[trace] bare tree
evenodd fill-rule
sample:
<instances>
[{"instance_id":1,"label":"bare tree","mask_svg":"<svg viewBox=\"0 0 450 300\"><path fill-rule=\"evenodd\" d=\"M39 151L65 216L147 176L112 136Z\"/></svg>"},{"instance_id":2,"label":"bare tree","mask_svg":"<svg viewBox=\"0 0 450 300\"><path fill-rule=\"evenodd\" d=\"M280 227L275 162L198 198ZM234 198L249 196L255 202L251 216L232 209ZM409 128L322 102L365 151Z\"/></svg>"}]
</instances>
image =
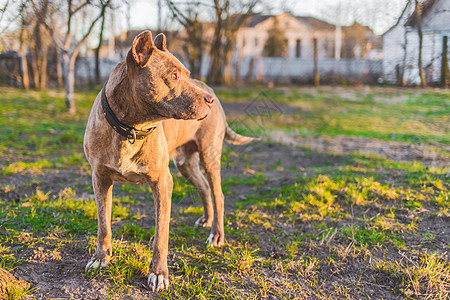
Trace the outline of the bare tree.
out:
<instances>
[{"instance_id":1,"label":"bare tree","mask_svg":"<svg viewBox=\"0 0 450 300\"><path fill-rule=\"evenodd\" d=\"M21 62L22 83L25 90L29 90L29 76L27 59L26 54L26 49L27 34L28 28L26 27L29 27L27 17L25 12L24 11L24 6L23 4L21 8L22 12L20 15L21 19L21 26L19 40L20 46L19 51L19 55Z\"/></svg>"},{"instance_id":2,"label":"bare tree","mask_svg":"<svg viewBox=\"0 0 450 300\"><path fill-rule=\"evenodd\" d=\"M421 82L421 86L424 87L427 85L423 69L422 62L423 39L422 24L422 3L421 3L417 0L415 0L415 13L417 30L419 38L418 61L418 65Z\"/></svg>"},{"instance_id":3,"label":"bare tree","mask_svg":"<svg viewBox=\"0 0 450 300\"><path fill-rule=\"evenodd\" d=\"M34 79L36 89L46 89L47 85L47 66L48 58L49 42L49 38L48 34L45 30L44 26L38 18L34 26L33 35L34 44L33 51L33 72L35 80ZM46 19L49 12L49 0L41 0L39 10L41 15Z\"/></svg>"},{"instance_id":4,"label":"bare tree","mask_svg":"<svg viewBox=\"0 0 450 300\"><path fill-rule=\"evenodd\" d=\"M3 18L8 7L10 1L8 0L7 0L1 8L0 6L0 23L2 22Z\"/></svg>"},{"instance_id":5,"label":"bare tree","mask_svg":"<svg viewBox=\"0 0 450 300\"><path fill-rule=\"evenodd\" d=\"M203 36L205 29L205 23L199 21L199 11L212 10L213 16L212 22L208 24L208 28L213 31L211 40L208 46L211 59L211 68L208 81L215 84L230 83L231 77L230 63L238 32L245 24L252 13L255 6L263 0L241 0L237 1L225 0L210 0L211 2L206 1L190 2L190 6L195 5L196 10L191 11L187 10L190 15L185 15L182 8L187 2L180 2L176 3L170 0L166 1L174 17L185 29L188 34L190 41L188 41L190 50L188 57L193 62L201 61L205 48L205 37ZM200 52L196 51L198 48Z\"/></svg>"},{"instance_id":6,"label":"bare tree","mask_svg":"<svg viewBox=\"0 0 450 300\"><path fill-rule=\"evenodd\" d=\"M66 105L70 114L76 114L76 109L74 95L75 73L75 62L83 44L87 39L96 24L104 14L106 9L110 4L111 0L100 0L95 4L91 1L76 1L78 5L76 6L73 0L66 0L67 20L65 31L62 40L58 35L54 23L52 23L41 14L36 3L36 0L30 0L37 16L48 31L54 43L59 49L61 53L61 59L64 83L66 94ZM78 41L74 41L74 36L77 36L72 32L74 25L74 20L77 14L88 8L95 8L100 10L96 17L87 24L87 29L81 33L81 37Z\"/></svg>"},{"instance_id":7,"label":"bare tree","mask_svg":"<svg viewBox=\"0 0 450 300\"><path fill-rule=\"evenodd\" d=\"M49 45L49 38L48 34L39 18L36 18L35 13L31 13L26 9L24 9L21 14L22 18L26 17L29 23L27 27L31 29L32 34L27 35L26 41L30 50L31 58L31 68L33 81L35 89L45 89L47 86L47 68ZM46 19L51 17L49 12L52 8L52 4L47 0L40 0L37 6L39 10L39 14L43 16ZM25 0L22 4L25 8L27 4Z\"/></svg>"},{"instance_id":8,"label":"bare tree","mask_svg":"<svg viewBox=\"0 0 450 300\"><path fill-rule=\"evenodd\" d=\"M402 66L400 67L399 68L398 76L397 77L398 83L400 86L404 86L406 85L405 78L405 73L407 57L408 43L408 37L407 39L408 31L405 29L404 28L403 44L401 45L403 50Z\"/></svg>"},{"instance_id":9,"label":"bare tree","mask_svg":"<svg viewBox=\"0 0 450 300\"><path fill-rule=\"evenodd\" d=\"M212 60L210 79L211 82L215 84L227 84L231 83L230 62L233 48L236 42L238 31L245 25L249 18L251 16L256 5L262 1L258 0L254 0L233 2L229 0L214 0L214 7L216 22L215 32L210 53Z\"/></svg>"},{"instance_id":10,"label":"bare tree","mask_svg":"<svg viewBox=\"0 0 450 300\"><path fill-rule=\"evenodd\" d=\"M191 70L191 74L193 78L200 78L201 74L202 59L206 46L206 40L204 36L204 24L199 21L199 12L192 6L188 7L185 14L171 1L167 0L167 4L173 16L185 29L187 36L183 38L183 43L182 48Z\"/></svg>"},{"instance_id":11,"label":"bare tree","mask_svg":"<svg viewBox=\"0 0 450 300\"><path fill-rule=\"evenodd\" d=\"M441 69L441 87L445 88L447 86L448 74L448 60L447 56L448 50L448 36L443 36L442 46L442 50Z\"/></svg>"},{"instance_id":12,"label":"bare tree","mask_svg":"<svg viewBox=\"0 0 450 300\"><path fill-rule=\"evenodd\" d=\"M263 52L264 56L271 57L286 57L288 53L288 41L284 32L281 28L279 24L278 18L274 18L272 28L268 30L268 36L266 40L264 45Z\"/></svg>"},{"instance_id":13,"label":"bare tree","mask_svg":"<svg viewBox=\"0 0 450 300\"><path fill-rule=\"evenodd\" d=\"M100 84L100 59L99 55L100 53L100 49L102 45L104 28L105 23L105 19L106 17L104 13L103 14L101 17L101 22L99 36L97 49L96 47L95 52L95 78L96 84ZM115 37L110 37L113 38Z\"/></svg>"}]
</instances>

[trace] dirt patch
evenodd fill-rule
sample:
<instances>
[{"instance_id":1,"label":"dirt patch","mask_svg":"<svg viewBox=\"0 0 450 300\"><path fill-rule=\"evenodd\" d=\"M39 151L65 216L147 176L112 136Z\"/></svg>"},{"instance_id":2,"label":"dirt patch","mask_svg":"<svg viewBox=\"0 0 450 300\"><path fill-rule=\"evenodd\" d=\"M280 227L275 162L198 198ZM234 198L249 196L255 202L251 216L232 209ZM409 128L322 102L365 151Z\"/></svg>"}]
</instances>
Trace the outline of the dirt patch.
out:
<instances>
[{"instance_id":1,"label":"dirt patch","mask_svg":"<svg viewBox=\"0 0 450 300\"><path fill-rule=\"evenodd\" d=\"M291 255L279 245L294 236L306 236L317 232L314 222L299 221L286 223L281 221L272 222L268 228L260 224L252 225L245 229L247 235L260 239L251 246L260 250L262 257L271 262L271 268L261 267L265 273L264 280L280 289L288 281L301 287L302 293L293 295L304 300L318 298L316 291L310 287L309 277L317 279L317 285L322 293L344 299L346 295L354 299L383 297L387 299L400 299L398 292L394 292L391 287L400 285L402 281L387 273L376 272L369 263L365 252L350 252L347 257L341 257L334 253L343 253L353 242L349 240L312 241L299 247L297 255L304 257L316 257L318 261L294 261L283 271L283 262ZM293 184L300 174L311 175L322 167L336 167L351 163L350 152L357 151L377 154L394 160L405 161L417 160L425 164L438 165L448 163L448 158L427 154L425 149L413 145L351 137L321 138L303 138L274 132L269 138L277 143L258 142L247 146L233 146L228 159L222 168L223 180L235 176L245 180L255 174L263 172L268 182L255 188L247 184L238 184L230 187L225 201L227 218L237 209L234 202L245 199L246 195ZM84 267L90 257L87 240L76 236L73 241L58 248L41 243L31 246L20 255L26 260L12 272L34 284L33 296L41 298L94 299L146 299L158 296L145 289L146 276L135 276L131 287L113 295L113 282L101 276L90 278L84 275ZM37 187L45 193L52 191L51 196L70 186L80 198L92 198L89 176L83 168L72 167L64 170L49 170L35 177L31 175L15 175L1 178L0 183L14 182L14 189L0 189L0 196L11 201L20 201L26 194L30 195ZM449 242L448 219L429 217L418 222L419 233L431 233L430 241L424 241L412 234L408 235L408 245L417 249L446 249ZM131 193L130 197L141 200L140 204L129 206L130 210L140 210L141 218L132 222L147 230L154 225L154 212L151 193L143 191ZM182 210L192 205L202 206L194 194L173 203L173 218L171 225L172 231L185 224L193 224L197 216L184 214ZM114 198L130 194L118 184L114 187ZM177 253L173 246L169 251L169 265L179 264L176 259L170 259ZM192 244L201 243L201 248L208 234L208 228L201 231L201 241L194 240ZM117 232L127 220L113 222L113 231ZM239 230L243 226L239 223L226 225L229 230ZM252 282L242 288L245 294L257 286ZM267 213L269 217L277 219L279 212L275 209ZM172 278L184 273L174 267L171 271ZM383 211L370 211L362 207L369 217ZM372 251L372 257L382 257L386 253ZM330 226L341 227L347 224L348 220ZM320 269L316 264L327 261L333 256L335 261L320 264ZM266 298L277 299L276 294L269 294ZM285 276L280 276L281 272L287 272Z\"/></svg>"},{"instance_id":2,"label":"dirt patch","mask_svg":"<svg viewBox=\"0 0 450 300\"><path fill-rule=\"evenodd\" d=\"M310 148L322 152L326 152L331 151L337 154L349 154L357 152L368 153L372 153L391 160L402 162L418 161L425 165L434 166L440 166L444 167L449 165L450 161L450 156L430 150L428 145L424 144L415 144L385 141L360 137L343 136L329 137L302 137L278 131L269 133L268 140L286 145L304 147ZM438 145L445 151L450 153L450 146L444 145Z\"/></svg>"}]
</instances>

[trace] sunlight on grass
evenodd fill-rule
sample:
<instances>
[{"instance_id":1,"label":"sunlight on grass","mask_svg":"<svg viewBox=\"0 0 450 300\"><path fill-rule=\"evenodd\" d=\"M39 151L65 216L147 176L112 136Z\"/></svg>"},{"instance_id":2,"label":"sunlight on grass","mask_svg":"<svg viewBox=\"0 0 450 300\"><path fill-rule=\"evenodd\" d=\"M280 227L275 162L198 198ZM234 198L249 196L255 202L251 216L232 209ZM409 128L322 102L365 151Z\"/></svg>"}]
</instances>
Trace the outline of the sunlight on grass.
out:
<instances>
[{"instance_id":1,"label":"sunlight on grass","mask_svg":"<svg viewBox=\"0 0 450 300\"><path fill-rule=\"evenodd\" d=\"M437 252L427 253L415 252L414 257L402 252L400 260L392 261L387 261L373 260L372 264L375 270L379 272L385 272L395 277L399 277L402 282L401 292L408 297L414 297L440 299L447 299L450 286L450 264L446 256Z\"/></svg>"},{"instance_id":2,"label":"sunlight on grass","mask_svg":"<svg viewBox=\"0 0 450 300\"><path fill-rule=\"evenodd\" d=\"M379 97L377 89L370 91L366 97L356 97L348 98L343 91L335 91L331 89L324 89L321 94L308 95L304 88L292 88L288 89L270 90L263 89L267 96L261 97L261 101L275 101L288 104L290 108L285 108L281 114L263 118L264 130L275 129L283 129L297 132L300 136L317 135L347 135L415 143L425 142L430 143L436 142L450 144L450 96L449 91L431 92L415 94L408 94L405 101L398 102L389 100L395 90L386 89L386 101L378 101ZM258 99L259 90L252 90L243 88L232 91L222 90L218 92L218 97L226 102L242 101ZM255 126L255 117L250 116L239 118L240 123L255 130L262 129Z\"/></svg>"},{"instance_id":3,"label":"sunlight on grass","mask_svg":"<svg viewBox=\"0 0 450 300\"><path fill-rule=\"evenodd\" d=\"M265 143L257 144L258 152L226 146L222 156L226 246L216 249L204 245L211 229L194 227L194 221L204 213L201 202L195 189L172 166L174 182L172 209L169 237L169 257L170 289L158 294L150 293L145 286L151 263L153 237L155 233L153 196L148 185L115 184L112 212L113 234L113 256L108 268L88 274L82 273L83 266L95 251L97 227L97 213L90 177L90 168L84 157L82 144L87 115L97 92L77 93L78 114L71 116L65 112L63 95L52 92L25 91L6 88L0 96L0 123L5 129L0 137L0 268L10 271L30 272L44 264L87 283L94 282L107 288L106 298L128 298L137 293L139 297L161 299L354 299L377 296L440 299L449 297L449 273L447 225L450 214L449 166L426 166L419 161L400 162L369 154L353 152L343 155L285 146L279 156ZM450 144L449 91L435 91L322 88L314 90L296 87L270 90L265 94L285 110L264 119L264 126L256 126L251 116L242 115L232 124L241 134L263 134L273 129L297 132L301 136L349 135L412 143L431 143L426 148L445 157L450 153L442 144ZM219 97L231 102L247 102L259 96L259 87L219 90ZM39 295L38 291L29 288L12 292L16 298ZM257 158L265 150L271 159ZM73 272L74 266L80 267L79 273ZM283 161L284 155L295 160Z\"/></svg>"}]
</instances>

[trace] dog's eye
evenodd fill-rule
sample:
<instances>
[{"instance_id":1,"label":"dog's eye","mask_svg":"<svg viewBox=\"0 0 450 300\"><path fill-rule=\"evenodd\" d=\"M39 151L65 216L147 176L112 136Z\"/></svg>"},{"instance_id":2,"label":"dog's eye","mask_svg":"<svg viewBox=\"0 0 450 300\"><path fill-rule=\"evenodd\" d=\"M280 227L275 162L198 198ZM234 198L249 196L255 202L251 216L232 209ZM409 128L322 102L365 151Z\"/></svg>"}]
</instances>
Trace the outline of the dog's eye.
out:
<instances>
[{"instance_id":1,"label":"dog's eye","mask_svg":"<svg viewBox=\"0 0 450 300\"><path fill-rule=\"evenodd\" d=\"M172 80L177 80L179 77L178 72L177 74L176 72L172 74L171 77Z\"/></svg>"}]
</instances>

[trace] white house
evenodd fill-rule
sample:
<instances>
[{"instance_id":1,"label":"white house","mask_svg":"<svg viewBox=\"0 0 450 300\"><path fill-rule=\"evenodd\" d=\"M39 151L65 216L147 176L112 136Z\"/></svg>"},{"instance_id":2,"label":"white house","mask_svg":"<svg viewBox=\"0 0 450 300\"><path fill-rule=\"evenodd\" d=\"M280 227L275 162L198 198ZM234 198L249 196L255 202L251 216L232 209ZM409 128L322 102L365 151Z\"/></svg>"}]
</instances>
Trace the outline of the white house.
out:
<instances>
[{"instance_id":1,"label":"white house","mask_svg":"<svg viewBox=\"0 0 450 300\"><path fill-rule=\"evenodd\" d=\"M402 12L396 24L383 34L383 78L385 82L392 83L399 82L402 75L404 80L408 84L419 84L420 80L418 64L419 42L419 38L415 14L415 0L409 0ZM427 82L432 83L440 82L441 76L441 69L443 42L444 36L450 36L450 0L421 0L422 10L422 27L423 35L422 58L422 64Z\"/></svg>"}]
</instances>

